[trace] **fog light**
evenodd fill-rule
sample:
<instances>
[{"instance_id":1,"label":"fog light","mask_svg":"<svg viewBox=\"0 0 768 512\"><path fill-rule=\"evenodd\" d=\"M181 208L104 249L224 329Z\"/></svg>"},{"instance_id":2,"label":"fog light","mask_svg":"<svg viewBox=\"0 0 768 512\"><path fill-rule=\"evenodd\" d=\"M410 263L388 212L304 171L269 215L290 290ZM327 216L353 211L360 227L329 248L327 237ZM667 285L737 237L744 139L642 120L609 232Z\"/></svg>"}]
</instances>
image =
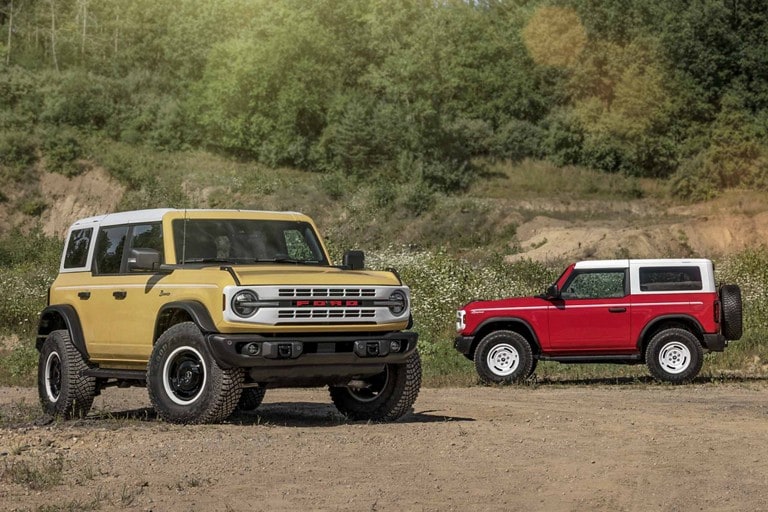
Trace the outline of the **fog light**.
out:
<instances>
[{"instance_id":1,"label":"fog light","mask_svg":"<svg viewBox=\"0 0 768 512\"><path fill-rule=\"evenodd\" d=\"M245 352L249 355L253 356L258 355L260 351L260 347L259 344L255 343L250 343L245 346Z\"/></svg>"},{"instance_id":2,"label":"fog light","mask_svg":"<svg viewBox=\"0 0 768 512\"><path fill-rule=\"evenodd\" d=\"M396 340L392 340L391 342L390 340L390 351L393 352L399 352L401 348L401 344L400 342Z\"/></svg>"}]
</instances>

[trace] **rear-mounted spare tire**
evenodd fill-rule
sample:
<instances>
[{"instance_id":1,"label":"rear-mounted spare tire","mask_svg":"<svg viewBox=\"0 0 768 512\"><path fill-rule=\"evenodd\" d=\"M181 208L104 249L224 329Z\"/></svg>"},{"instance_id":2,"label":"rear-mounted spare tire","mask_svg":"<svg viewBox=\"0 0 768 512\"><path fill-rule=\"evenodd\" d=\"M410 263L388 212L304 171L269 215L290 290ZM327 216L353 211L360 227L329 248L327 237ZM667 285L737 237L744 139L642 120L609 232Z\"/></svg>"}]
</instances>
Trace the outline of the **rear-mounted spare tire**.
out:
<instances>
[{"instance_id":1,"label":"rear-mounted spare tire","mask_svg":"<svg viewBox=\"0 0 768 512\"><path fill-rule=\"evenodd\" d=\"M736 340L740 339L743 333L742 310L742 302L740 288L736 285L723 285L720 289L720 297L722 316L722 332L726 339L731 340Z\"/></svg>"}]
</instances>

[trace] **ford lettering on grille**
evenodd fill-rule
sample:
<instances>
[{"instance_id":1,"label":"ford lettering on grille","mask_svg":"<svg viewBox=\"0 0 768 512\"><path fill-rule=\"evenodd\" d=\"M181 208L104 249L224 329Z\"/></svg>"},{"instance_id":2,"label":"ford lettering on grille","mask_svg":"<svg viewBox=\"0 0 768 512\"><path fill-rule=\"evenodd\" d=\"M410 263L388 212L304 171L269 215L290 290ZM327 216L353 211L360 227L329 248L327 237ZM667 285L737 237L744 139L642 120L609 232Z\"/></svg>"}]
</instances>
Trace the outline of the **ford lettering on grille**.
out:
<instances>
[{"instance_id":1,"label":"ford lettering on grille","mask_svg":"<svg viewBox=\"0 0 768 512\"><path fill-rule=\"evenodd\" d=\"M331 307L360 307L360 301L356 300L297 300L292 302L295 307L320 307L324 308Z\"/></svg>"}]
</instances>

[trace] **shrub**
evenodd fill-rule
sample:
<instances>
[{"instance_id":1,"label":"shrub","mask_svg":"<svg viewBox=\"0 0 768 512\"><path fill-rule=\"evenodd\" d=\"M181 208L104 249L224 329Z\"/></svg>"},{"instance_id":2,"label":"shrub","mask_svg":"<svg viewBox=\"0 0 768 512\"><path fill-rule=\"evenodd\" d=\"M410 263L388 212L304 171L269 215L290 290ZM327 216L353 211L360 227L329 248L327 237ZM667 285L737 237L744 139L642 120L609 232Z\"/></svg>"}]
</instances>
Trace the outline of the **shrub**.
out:
<instances>
[{"instance_id":1,"label":"shrub","mask_svg":"<svg viewBox=\"0 0 768 512\"><path fill-rule=\"evenodd\" d=\"M334 200L339 200L345 195L346 188L349 184L341 172L333 172L324 175L320 181L320 187L328 196L330 198Z\"/></svg>"},{"instance_id":2,"label":"shrub","mask_svg":"<svg viewBox=\"0 0 768 512\"><path fill-rule=\"evenodd\" d=\"M424 182L419 182L413 187L411 187L409 191L403 199L403 204L408 211L414 215L418 216L431 210L436 202L434 191Z\"/></svg>"},{"instance_id":3,"label":"shrub","mask_svg":"<svg viewBox=\"0 0 768 512\"><path fill-rule=\"evenodd\" d=\"M37 145L36 138L31 134L27 132L18 130L11 130L7 131L0 131L0 165L15 168L22 168L30 165L36 161Z\"/></svg>"},{"instance_id":4,"label":"shrub","mask_svg":"<svg viewBox=\"0 0 768 512\"><path fill-rule=\"evenodd\" d=\"M543 146L547 132L529 121L512 119L497 129L493 136L491 147L491 155L495 157L510 160L516 162L528 158L538 158L543 156Z\"/></svg>"},{"instance_id":5,"label":"shrub","mask_svg":"<svg viewBox=\"0 0 768 512\"><path fill-rule=\"evenodd\" d=\"M64 128L62 129L51 129L43 138L43 150L46 160L47 167L50 171L57 172L68 177L76 176L82 172L82 168L76 164L76 160L82 155L82 149L75 131Z\"/></svg>"}]
</instances>

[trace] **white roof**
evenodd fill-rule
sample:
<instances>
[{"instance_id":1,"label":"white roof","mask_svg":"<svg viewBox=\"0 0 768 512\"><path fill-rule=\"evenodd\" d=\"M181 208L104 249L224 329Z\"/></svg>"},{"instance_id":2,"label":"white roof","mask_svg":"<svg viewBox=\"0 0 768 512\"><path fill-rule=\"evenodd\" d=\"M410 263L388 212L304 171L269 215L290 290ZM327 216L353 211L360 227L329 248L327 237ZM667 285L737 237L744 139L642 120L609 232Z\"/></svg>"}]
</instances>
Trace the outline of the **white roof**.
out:
<instances>
[{"instance_id":1,"label":"white roof","mask_svg":"<svg viewBox=\"0 0 768 512\"><path fill-rule=\"evenodd\" d=\"M283 212L227 209L187 209L160 208L156 209L151 209L128 211L96 216L80 219L73 223L72 228L76 229L88 225L96 224L107 225L116 225L155 222L161 221L164 215L169 212L180 211L198 212L203 211L230 212L247 212L270 213L284 213L302 215L297 212Z\"/></svg>"},{"instance_id":2,"label":"white roof","mask_svg":"<svg viewBox=\"0 0 768 512\"><path fill-rule=\"evenodd\" d=\"M630 265L635 266L668 266L691 265L697 265L709 263L710 260L701 258L670 258L666 259L626 259L604 260L598 260L580 261L575 264L575 268L580 269L617 268L628 268Z\"/></svg>"}]
</instances>

